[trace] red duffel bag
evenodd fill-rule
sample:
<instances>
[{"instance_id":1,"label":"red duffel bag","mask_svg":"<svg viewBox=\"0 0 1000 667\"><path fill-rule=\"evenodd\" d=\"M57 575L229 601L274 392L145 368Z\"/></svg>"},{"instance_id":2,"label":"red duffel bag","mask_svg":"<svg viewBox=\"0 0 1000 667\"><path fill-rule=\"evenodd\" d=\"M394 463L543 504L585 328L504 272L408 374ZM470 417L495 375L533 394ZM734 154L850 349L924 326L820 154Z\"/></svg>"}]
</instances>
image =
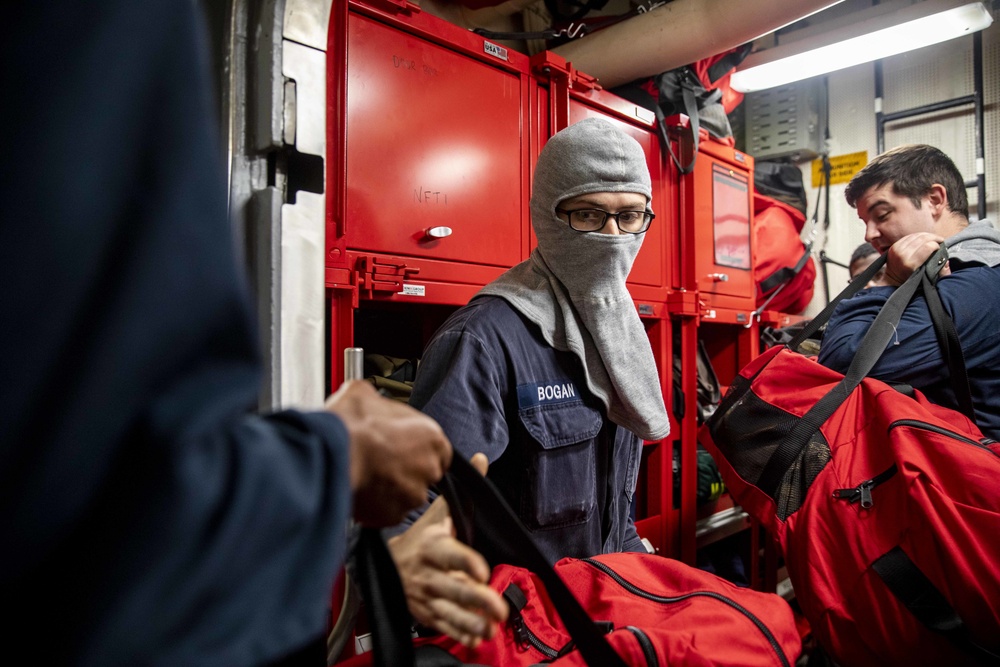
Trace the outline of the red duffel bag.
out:
<instances>
[{"instance_id":1,"label":"red duffel bag","mask_svg":"<svg viewBox=\"0 0 1000 667\"><path fill-rule=\"evenodd\" d=\"M381 667L484 665L519 667L543 663L561 666L617 667L681 665L691 667L716 665L792 667L801 653L801 641L790 606L780 596L739 587L715 575L660 556L636 553L618 553L583 559L564 558L552 566L545 559L498 491L457 454L441 485L460 536L472 530L507 552L504 560L521 564L495 566L490 583L509 603L509 617L492 639L471 650L444 636L412 642L406 602L391 559L376 531L365 528L356 551L358 571L373 634L373 651L346 662L343 667L369 665Z\"/></svg>"},{"instance_id":2,"label":"red duffel bag","mask_svg":"<svg viewBox=\"0 0 1000 667\"><path fill-rule=\"evenodd\" d=\"M772 533L783 552L795 595L819 642L842 665L950 665L995 664L1000 660L1000 449L964 414L928 402L918 390L909 395L866 376L890 340L904 308L920 286L934 315L932 273L925 266L892 295L871 327L846 375L841 375L792 350L812 332L808 330L786 347L772 347L742 370L699 435L700 442L715 456L726 484L736 501ZM818 328L841 298L864 285L885 261L884 255L811 323Z\"/></svg>"},{"instance_id":3,"label":"red duffel bag","mask_svg":"<svg viewBox=\"0 0 1000 667\"><path fill-rule=\"evenodd\" d=\"M628 665L683 665L689 667L721 665L794 665L802 647L790 606L777 595L741 588L713 574L659 556L634 553L617 553L585 559L562 559L553 567L597 625L608 631L607 640ZM490 585L506 597L512 613L495 638L471 650L446 637L424 640L421 645L439 647L454 657L457 664L524 666L542 663L568 667L587 665L560 619L540 579L525 568L503 565L495 567Z\"/></svg>"}]
</instances>

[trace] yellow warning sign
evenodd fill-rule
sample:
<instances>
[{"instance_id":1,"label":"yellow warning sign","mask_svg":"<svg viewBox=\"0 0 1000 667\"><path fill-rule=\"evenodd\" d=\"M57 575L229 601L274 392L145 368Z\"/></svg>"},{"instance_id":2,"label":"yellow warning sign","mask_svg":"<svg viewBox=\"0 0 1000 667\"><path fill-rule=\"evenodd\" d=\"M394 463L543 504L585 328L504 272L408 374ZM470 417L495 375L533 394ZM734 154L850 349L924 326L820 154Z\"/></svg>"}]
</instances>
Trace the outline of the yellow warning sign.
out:
<instances>
[{"instance_id":1,"label":"yellow warning sign","mask_svg":"<svg viewBox=\"0 0 1000 667\"><path fill-rule=\"evenodd\" d=\"M855 153L830 157L829 161L831 166L830 179L831 184L847 183L857 172L867 164L867 150ZM812 188L819 188L823 179L822 168L822 159L812 160Z\"/></svg>"}]
</instances>

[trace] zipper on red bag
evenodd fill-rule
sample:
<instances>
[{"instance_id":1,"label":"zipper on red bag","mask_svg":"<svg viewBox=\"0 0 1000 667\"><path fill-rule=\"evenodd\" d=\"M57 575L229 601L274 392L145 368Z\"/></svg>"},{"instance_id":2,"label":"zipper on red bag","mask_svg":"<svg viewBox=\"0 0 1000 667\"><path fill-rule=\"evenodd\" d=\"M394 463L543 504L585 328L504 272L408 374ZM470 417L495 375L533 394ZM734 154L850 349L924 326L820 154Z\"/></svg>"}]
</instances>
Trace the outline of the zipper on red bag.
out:
<instances>
[{"instance_id":1,"label":"zipper on red bag","mask_svg":"<svg viewBox=\"0 0 1000 667\"><path fill-rule=\"evenodd\" d=\"M951 430L918 420L904 419L892 422L889 426L888 431L900 426L907 426L933 432L976 447L984 450L996 456L1000 456L988 446L997 442L997 441L991 438L985 437L980 441L975 440L966 436Z\"/></svg>"},{"instance_id":2,"label":"zipper on red bag","mask_svg":"<svg viewBox=\"0 0 1000 667\"><path fill-rule=\"evenodd\" d=\"M863 509L870 509L873 505L872 489L882 483L888 480L898 472L898 467L894 464L892 466L869 480L866 480L851 488L837 489L833 491L833 498L839 500L846 500L850 505L859 501ZM977 441L954 431L918 420L904 419L892 422L888 427L888 431L901 426L915 428L939 434L952 439L984 450L996 456L997 454L987 446L996 442L990 438L985 438L981 441Z\"/></svg>"},{"instance_id":3,"label":"zipper on red bag","mask_svg":"<svg viewBox=\"0 0 1000 667\"><path fill-rule=\"evenodd\" d=\"M624 630L631 632L635 637L643 653L647 665L651 667L659 667L658 657L657 657L653 643L645 632L639 628L634 626L625 626Z\"/></svg>"},{"instance_id":4,"label":"zipper on red bag","mask_svg":"<svg viewBox=\"0 0 1000 667\"><path fill-rule=\"evenodd\" d=\"M724 603L748 618L759 630L768 642L781 663L785 667L791 667L787 657L781 648L780 644L763 621L733 599L712 591L694 591L677 596L662 596L644 590L626 580L608 566L601 562L590 558L580 559L604 573L630 593L645 599L663 604L670 604L684 601L696 597L707 597ZM648 648L652 649L651 642Z\"/></svg>"},{"instance_id":5,"label":"zipper on red bag","mask_svg":"<svg viewBox=\"0 0 1000 667\"><path fill-rule=\"evenodd\" d=\"M894 463L891 467L872 478L859 483L856 487L849 488L835 489L832 494L834 499L842 500L846 500L850 505L860 501L862 509L870 509L873 505L873 497L871 492L873 488L886 481L896 474L898 469Z\"/></svg>"},{"instance_id":6,"label":"zipper on red bag","mask_svg":"<svg viewBox=\"0 0 1000 667\"><path fill-rule=\"evenodd\" d=\"M521 650L527 650L530 646L550 660L558 656L558 651L545 643L527 627L521 611L526 604L527 600L522 590L517 585L512 583L503 591L503 597L507 600L510 612L509 621L513 631L515 642Z\"/></svg>"}]
</instances>

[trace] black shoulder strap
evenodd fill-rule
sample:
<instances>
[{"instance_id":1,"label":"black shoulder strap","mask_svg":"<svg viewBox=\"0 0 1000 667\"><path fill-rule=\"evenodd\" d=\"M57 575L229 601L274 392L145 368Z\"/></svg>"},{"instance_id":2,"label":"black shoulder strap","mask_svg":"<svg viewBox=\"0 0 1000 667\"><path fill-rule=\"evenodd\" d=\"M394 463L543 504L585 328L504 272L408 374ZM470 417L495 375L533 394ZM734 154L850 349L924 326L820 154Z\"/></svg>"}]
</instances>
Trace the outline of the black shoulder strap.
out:
<instances>
[{"instance_id":1,"label":"black shoulder strap","mask_svg":"<svg viewBox=\"0 0 1000 667\"><path fill-rule=\"evenodd\" d=\"M370 628L375 640L373 644L373 665L380 667L399 666L403 667L414 665L415 658L411 637L412 620L409 614L402 585L393 560L379 530L372 528L361 528L355 554L358 575ZM386 637L392 637L393 641L382 641Z\"/></svg>"},{"instance_id":2,"label":"black shoulder strap","mask_svg":"<svg viewBox=\"0 0 1000 667\"><path fill-rule=\"evenodd\" d=\"M821 327L827 323L835 309L844 299L852 297L864 287L885 264L888 257L884 254L878 257L867 269L853 279L849 285L839 294L818 314L788 343L788 347L793 350L797 350L802 343L817 333Z\"/></svg>"},{"instance_id":3,"label":"black shoulder strap","mask_svg":"<svg viewBox=\"0 0 1000 667\"><path fill-rule=\"evenodd\" d=\"M790 282L799 274L806 264L811 254L811 245L806 245L801 256L794 266L790 267L783 267L770 275L759 283L759 289L762 294L767 294L773 289L779 286Z\"/></svg>"},{"instance_id":4,"label":"black shoulder strap","mask_svg":"<svg viewBox=\"0 0 1000 667\"><path fill-rule=\"evenodd\" d=\"M450 507L467 508L464 499L470 500L475 509L473 524L478 539L508 550L541 580L567 630L579 649L586 663L592 667L625 667L625 663L605 639L605 630L595 624L555 571L551 564L538 548L530 534L493 484L481 474L465 459L456 452L446 478L450 481L440 487ZM455 521L468 525L467 518Z\"/></svg>"},{"instance_id":5,"label":"black shoulder strap","mask_svg":"<svg viewBox=\"0 0 1000 667\"><path fill-rule=\"evenodd\" d=\"M458 534L469 542L473 529L479 539L488 541L517 554L517 559L538 576L584 660L591 667L626 667L625 663L606 641L604 629L598 627L579 603L538 548L529 533L490 481L486 479L460 454L454 453L450 469L438 487L448 502ZM414 664L405 597L391 558L378 531L364 531L358 545L359 576L368 581L362 584L372 625L375 667L404 667ZM475 508L474 516L469 517L468 509L470 502Z\"/></svg>"},{"instance_id":6,"label":"black shoulder strap","mask_svg":"<svg viewBox=\"0 0 1000 667\"><path fill-rule=\"evenodd\" d=\"M923 284L924 276L929 272L935 276L947 258L947 250L942 246L934 255L890 296L871 325L843 379L836 385L799 419L775 450L764 467L758 481L759 488L773 497L786 473L814 434L870 372L896 333L898 324L905 309ZM852 289L862 276L859 276L835 301ZM864 276L876 265L885 261L884 255L865 271ZM830 317L825 308L821 316ZM793 343L803 336L801 331Z\"/></svg>"},{"instance_id":7,"label":"black shoulder strap","mask_svg":"<svg viewBox=\"0 0 1000 667\"><path fill-rule=\"evenodd\" d=\"M959 408L973 423L977 424L968 376L967 368L958 335L953 322L945 310L939 294L931 278L925 274L922 280L923 291L931 318L942 352L943 357L950 371L949 375Z\"/></svg>"}]
</instances>

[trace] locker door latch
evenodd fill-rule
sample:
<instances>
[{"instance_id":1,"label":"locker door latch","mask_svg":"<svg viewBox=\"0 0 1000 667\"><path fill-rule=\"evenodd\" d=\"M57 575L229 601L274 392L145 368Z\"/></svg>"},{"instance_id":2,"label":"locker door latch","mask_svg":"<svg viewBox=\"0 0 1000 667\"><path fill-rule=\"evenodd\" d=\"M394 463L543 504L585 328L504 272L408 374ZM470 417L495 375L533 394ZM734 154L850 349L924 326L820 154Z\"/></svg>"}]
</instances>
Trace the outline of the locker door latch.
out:
<instances>
[{"instance_id":1,"label":"locker door latch","mask_svg":"<svg viewBox=\"0 0 1000 667\"><path fill-rule=\"evenodd\" d=\"M363 255L357 258L354 274L355 283L358 289L359 297L371 299L379 295L393 294L403 291L403 283L410 277L419 273L419 268L410 267L401 261L383 257Z\"/></svg>"}]
</instances>

